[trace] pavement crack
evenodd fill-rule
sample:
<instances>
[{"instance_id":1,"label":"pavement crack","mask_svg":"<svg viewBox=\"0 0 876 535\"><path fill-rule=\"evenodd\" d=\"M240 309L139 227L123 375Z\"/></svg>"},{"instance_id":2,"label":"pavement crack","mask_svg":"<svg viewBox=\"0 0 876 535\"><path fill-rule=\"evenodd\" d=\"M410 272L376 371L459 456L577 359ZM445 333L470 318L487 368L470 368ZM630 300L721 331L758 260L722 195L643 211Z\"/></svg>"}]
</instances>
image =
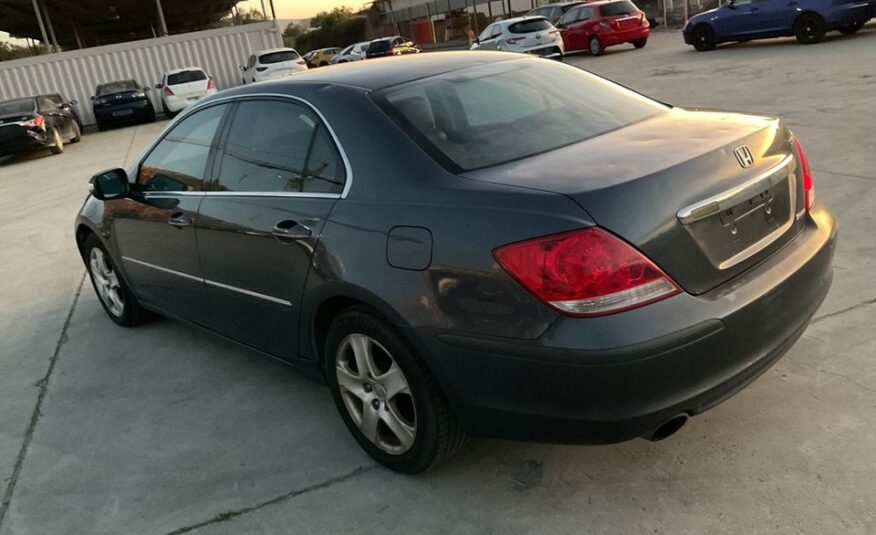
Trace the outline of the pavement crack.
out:
<instances>
[{"instance_id":1,"label":"pavement crack","mask_svg":"<svg viewBox=\"0 0 876 535\"><path fill-rule=\"evenodd\" d=\"M67 332L80 297L85 279L85 273L83 273L64 322L53 352L50 358L48 368L44 376L35 384L40 390L35 406L11 475L0 508L0 526L1 528L9 508L21 470L37 424L42 413L41 408L48 390L49 381L55 368L61 348L68 339Z\"/></svg>"},{"instance_id":2,"label":"pavement crack","mask_svg":"<svg viewBox=\"0 0 876 535\"><path fill-rule=\"evenodd\" d=\"M178 535L189 532L214 524L219 523L244 515L248 514L268 506L276 504L308 493L328 488L337 484L345 482L369 471L375 468L376 465L361 466L352 471L319 483L283 494L252 506L245 507L240 509L220 513L208 520L174 530L165 535Z\"/></svg>"},{"instance_id":3,"label":"pavement crack","mask_svg":"<svg viewBox=\"0 0 876 535\"><path fill-rule=\"evenodd\" d=\"M815 324L827 319L850 312L869 305L876 304L876 297L859 303L843 309L836 311L814 318L811 322L811 324Z\"/></svg>"}]
</instances>

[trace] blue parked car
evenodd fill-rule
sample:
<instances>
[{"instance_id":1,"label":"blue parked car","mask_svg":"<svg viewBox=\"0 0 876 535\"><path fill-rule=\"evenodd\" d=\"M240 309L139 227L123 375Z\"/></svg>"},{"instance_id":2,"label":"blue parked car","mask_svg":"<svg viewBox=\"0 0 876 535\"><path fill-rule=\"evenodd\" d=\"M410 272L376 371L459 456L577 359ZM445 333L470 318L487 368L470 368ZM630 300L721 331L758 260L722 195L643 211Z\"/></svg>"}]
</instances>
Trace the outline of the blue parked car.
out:
<instances>
[{"instance_id":1,"label":"blue parked car","mask_svg":"<svg viewBox=\"0 0 876 535\"><path fill-rule=\"evenodd\" d=\"M801 44L819 43L827 31L837 30L845 34L850 34L860 30L874 14L872 0L730 0L725 5L699 14L691 18L683 29L684 41L700 51L713 50L719 43L785 36L795 36Z\"/></svg>"}]
</instances>

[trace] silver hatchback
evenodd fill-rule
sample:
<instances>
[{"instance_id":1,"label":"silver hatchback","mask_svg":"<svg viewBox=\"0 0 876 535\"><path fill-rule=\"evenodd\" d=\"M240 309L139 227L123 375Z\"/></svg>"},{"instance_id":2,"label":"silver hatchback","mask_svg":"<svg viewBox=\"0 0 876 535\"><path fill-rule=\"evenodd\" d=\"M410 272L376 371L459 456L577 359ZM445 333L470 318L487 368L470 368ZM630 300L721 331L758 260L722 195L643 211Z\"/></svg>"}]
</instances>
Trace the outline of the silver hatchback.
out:
<instances>
[{"instance_id":1,"label":"silver hatchback","mask_svg":"<svg viewBox=\"0 0 876 535\"><path fill-rule=\"evenodd\" d=\"M558 30L543 16L524 16L496 22L486 27L471 46L471 50L496 50L512 52L530 53L546 57L558 58L563 56L565 52L562 38Z\"/></svg>"}]
</instances>

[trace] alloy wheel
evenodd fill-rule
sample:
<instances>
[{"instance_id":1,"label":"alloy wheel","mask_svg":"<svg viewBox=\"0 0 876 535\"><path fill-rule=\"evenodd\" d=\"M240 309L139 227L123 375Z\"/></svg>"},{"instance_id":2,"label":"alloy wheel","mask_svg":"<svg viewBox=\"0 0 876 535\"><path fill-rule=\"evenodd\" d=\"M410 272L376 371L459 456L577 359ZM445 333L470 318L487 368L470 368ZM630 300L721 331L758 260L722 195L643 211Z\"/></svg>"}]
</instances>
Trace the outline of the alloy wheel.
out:
<instances>
[{"instance_id":1,"label":"alloy wheel","mask_svg":"<svg viewBox=\"0 0 876 535\"><path fill-rule=\"evenodd\" d=\"M381 450L393 455L405 454L413 445L417 431L417 417L414 401L408 380L388 350L373 338L361 333L353 333L345 337L339 344L335 359L338 385L344 405L354 423L365 437Z\"/></svg>"},{"instance_id":2,"label":"alloy wheel","mask_svg":"<svg viewBox=\"0 0 876 535\"><path fill-rule=\"evenodd\" d=\"M100 248L95 247L91 249L89 257L89 267L99 297L111 314L116 317L121 317L124 313L125 307L122 295L118 276L112 266L107 260L106 256Z\"/></svg>"}]
</instances>

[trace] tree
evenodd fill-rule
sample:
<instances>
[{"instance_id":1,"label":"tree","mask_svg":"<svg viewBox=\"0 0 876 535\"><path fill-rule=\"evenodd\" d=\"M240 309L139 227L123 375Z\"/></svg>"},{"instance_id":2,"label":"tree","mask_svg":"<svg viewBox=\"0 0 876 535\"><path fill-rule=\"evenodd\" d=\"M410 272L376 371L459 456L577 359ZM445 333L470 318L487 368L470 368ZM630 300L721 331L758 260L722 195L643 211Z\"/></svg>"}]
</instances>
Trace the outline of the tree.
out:
<instances>
[{"instance_id":1,"label":"tree","mask_svg":"<svg viewBox=\"0 0 876 535\"><path fill-rule=\"evenodd\" d=\"M366 28L366 18L357 15L349 7L338 7L329 12L320 12L310 20L311 29L295 37L296 50L302 53L316 49L330 47L345 47L351 44L365 40Z\"/></svg>"},{"instance_id":2,"label":"tree","mask_svg":"<svg viewBox=\"0 0 876 535\"><path fill-rule=\"evenodd\" d=\"M295 47L297 39L307 31L306 29L298 25L293 22L293 23L288 24L283 33L283 39L285 46L290 47Z\"/></svg>"},{"instance_id":3,"label":"tree","mask_svg":"<svg viewBox=\"0 0 876 535\"><path fill-rule=\"evenodd\" d=\"M356 16L351 8L344 6L338 6L328 13L324 11L316 14L310 21L310 27L315 29L319 28L330 27L345 20Z\"/></svg>"},{"instance_id":4,"label":"tree","mask_svg":"<svg viewBox=\"0 0 876 535\"><path fill-rule=\"evenodd\" d=\"M43 45L39 45L32 47L22 46L6 42L0 42L0 61L17 59L49 53L49 48Z\"/></svg>"}]
</instances>

